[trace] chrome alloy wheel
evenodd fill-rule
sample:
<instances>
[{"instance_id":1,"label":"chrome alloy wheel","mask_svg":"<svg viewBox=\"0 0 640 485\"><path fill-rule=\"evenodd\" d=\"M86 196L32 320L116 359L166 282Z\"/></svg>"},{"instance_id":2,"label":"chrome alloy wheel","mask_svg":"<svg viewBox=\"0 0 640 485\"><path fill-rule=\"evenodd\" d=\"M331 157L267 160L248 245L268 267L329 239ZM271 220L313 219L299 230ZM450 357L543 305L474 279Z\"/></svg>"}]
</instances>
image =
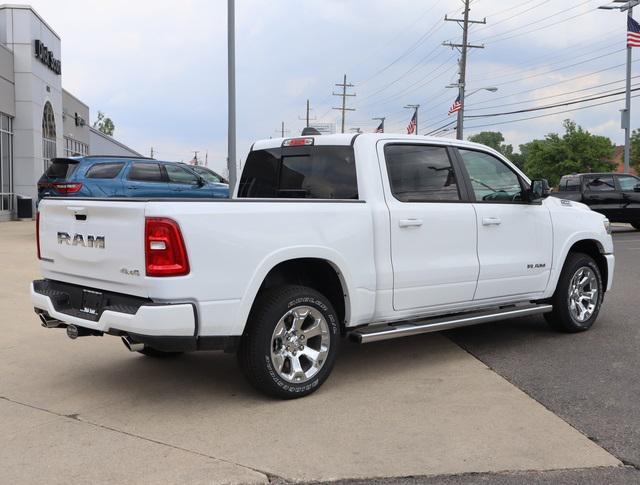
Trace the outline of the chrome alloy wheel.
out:
<instances>
[{"instance_id":1,"label":"chrome alloy wheel","mask_svg":"<svg viewBox=\"0 0 640 485\"><path fill-rule=\"evenodd\" d=\"M571 280L569 287L569 307L572 317L578 322L585 322L592 316L597 306L599 295L599 291L597 277L592 268L585 266L578 269Z\"/></svg>"},{"instance_id":2,"label":"chrome alloy wheel","mask_svg":"<svg viewBox=\"0 0 640 485\"><path fill-rule=\"evenodd\" d=\"M279 321L274 330L271 341L271 360L276 371L281 378L290 383L303 383L311 379L320 371L326 360L330 345L330 338L329 327L324 317L317 309L307 306L297 306L288 311Z\"/></svg>"}]
</instances>

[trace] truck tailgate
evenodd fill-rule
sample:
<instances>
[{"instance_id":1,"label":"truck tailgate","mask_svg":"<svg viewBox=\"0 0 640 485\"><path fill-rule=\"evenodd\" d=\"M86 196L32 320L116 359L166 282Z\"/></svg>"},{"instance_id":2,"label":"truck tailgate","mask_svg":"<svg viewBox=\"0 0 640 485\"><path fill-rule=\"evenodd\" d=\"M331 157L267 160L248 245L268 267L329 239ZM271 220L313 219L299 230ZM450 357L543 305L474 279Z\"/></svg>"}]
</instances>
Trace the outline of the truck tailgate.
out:
<instances>
[{"instance_id":1,"label":"truck tailgate","mask_svg":"<svg viewBox=\"0 0 640 485\"><path fill-rule=\"evenodd\" d=\"M39 233L43 275L47 278L70 283L143 297L149 296L145 283L145 257L144 250L145 202L132 200L71 200L44 199L39 208Z\"/></svg>"}]
</instances>

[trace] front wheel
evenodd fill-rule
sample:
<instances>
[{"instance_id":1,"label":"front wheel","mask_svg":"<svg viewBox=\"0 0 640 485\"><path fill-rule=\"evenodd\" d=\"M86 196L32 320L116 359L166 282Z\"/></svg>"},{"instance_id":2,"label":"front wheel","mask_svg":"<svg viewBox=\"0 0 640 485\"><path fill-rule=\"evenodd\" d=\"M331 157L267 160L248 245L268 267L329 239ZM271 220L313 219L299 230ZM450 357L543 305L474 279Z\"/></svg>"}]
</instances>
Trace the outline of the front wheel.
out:
<instances>
[{"instance_id":1,"label":"front wheel","mask_svg":"<svg viewBox=\"0 0 640 485\"><path fill-rule=\"evenodd\" d=\"M553 329L564 332L574 333L588 330L596 320L603 300L603 287L601 273L594 259L587 254L579 253L570 253L567 258L561 274L552 300L553 312L545 314L545 318Z\"/></svg>"},{"instance_id":2,"label":"front wheel","mask_svg":"<svg viewBox=\"0 0 640 485\"><path fill-rule=\"evenodd\" d=\"M273 396L287 399L305 396L315 391L326 379L332 370L338 350L339 340L339 327L338 318L329 301L321 294L313 289L302 286L284 286L268 290L258 297L248 321L238 353L238 358L241 369L252 385L259 390Z\"/></svg>"}]
</instances>

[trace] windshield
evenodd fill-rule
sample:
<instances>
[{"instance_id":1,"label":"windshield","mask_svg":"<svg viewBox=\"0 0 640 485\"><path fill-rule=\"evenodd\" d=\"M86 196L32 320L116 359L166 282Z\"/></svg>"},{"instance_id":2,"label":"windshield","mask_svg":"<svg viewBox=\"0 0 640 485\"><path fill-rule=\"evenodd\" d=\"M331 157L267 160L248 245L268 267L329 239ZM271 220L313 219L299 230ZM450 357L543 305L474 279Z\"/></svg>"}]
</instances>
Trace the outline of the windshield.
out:
<instances>
[{"instance_id":1,"label":"windshield","mask_svg":"<svg viewBox=\"0 0 640 485\"><path fill-rule=\"evenodd\" d=\"M54 160L49 166L46 171L45 175L50 178L55 178L66 179L70 177L78 166L78 162L74 160Z\"/></svg>"},{"instance_id":2,"label":"windshield","mask_svg":"<svg viewBox=\"0 0 640 485\"><path fill-rule=\"evenodd\" d=\"M216 174L212 171L206 168L198 166L191 166L190 168L203 178L208 182L213 183L221 183L221 178Z\"/></svg>"}]
</instances>

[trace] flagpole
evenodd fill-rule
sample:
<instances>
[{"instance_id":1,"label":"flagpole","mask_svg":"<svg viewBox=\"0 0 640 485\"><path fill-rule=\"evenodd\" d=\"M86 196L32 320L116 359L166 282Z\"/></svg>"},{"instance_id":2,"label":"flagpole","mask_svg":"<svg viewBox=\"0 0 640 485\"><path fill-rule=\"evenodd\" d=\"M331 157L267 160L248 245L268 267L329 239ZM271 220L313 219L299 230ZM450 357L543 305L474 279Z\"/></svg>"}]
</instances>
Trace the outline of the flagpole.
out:
<instances>
[{"instance_id":1,"label":"flagpole","mask_svg":"<svg viewBox=\"0 0 640 485\"><path fill-rule=\"evenodd\" d=\"M624 173L629 173L630 167L630 134L631 128L630 124L631 120L630 112L631 108L631 75L632 53L632 48L627 42L626 80L625 110L624 115L625 142L624 151ZM633 18L632 14L633 12L633 7L628 9L628 17Z\"/></svg>"}]
</instances>

